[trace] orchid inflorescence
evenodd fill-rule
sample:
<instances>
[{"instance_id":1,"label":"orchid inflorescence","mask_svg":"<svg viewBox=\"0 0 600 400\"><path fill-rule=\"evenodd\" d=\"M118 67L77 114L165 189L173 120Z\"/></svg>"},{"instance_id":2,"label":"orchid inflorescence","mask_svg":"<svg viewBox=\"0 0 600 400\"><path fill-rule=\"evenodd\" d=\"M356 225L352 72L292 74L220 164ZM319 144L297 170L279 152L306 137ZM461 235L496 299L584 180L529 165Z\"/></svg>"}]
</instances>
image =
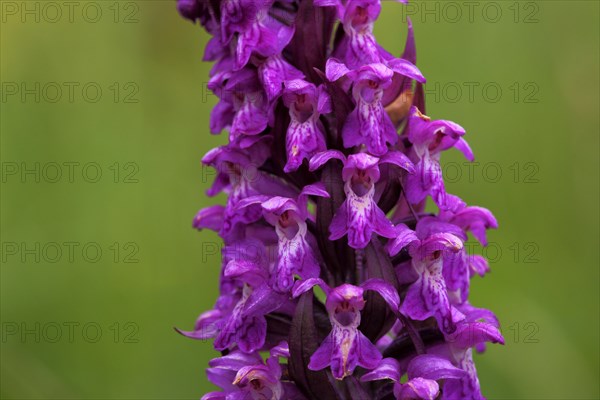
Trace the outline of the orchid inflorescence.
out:
<instances>
[{"instance_id":1,"label":"orchid inflorescence","mask_svg":"<svg viewBox=\"0 0 600 400\"><path fill-rule=\"evenodd\" d=\"M214 347L222 356L210 361L206 376L221 390L206 394L202 399L483 399L471 351L483 351L486 342L503 343L498 321L492 312L472 306L468 301L470 278L488 273L488 262L481 256L468 254L465 247L469 232L485 247L487 229L498 227L494 216L484 208L469 206L445 190L440 164L440 152L454 147L473 160L463 127L447 120L433 120L425 115L424 77L416 66L415 36L409 19L405 50L399 59L382 48L373 35L373 25L381 10L380 0L177 0L181 15L200 24L212 35L203 59L214 62L208 86L220 100L211 113L210 130L215 135L226 129L230 143L207 152L202 162L218 171L208 195L228 194L227 204L200 209L193 222L194 228L216 230L224 242L219 296L213 309L200 315L193 331L179 331L187 337L204 340L214 337ZM432 198L438 213L425 212L426 198Z\"/></svg>"}]
</instances>

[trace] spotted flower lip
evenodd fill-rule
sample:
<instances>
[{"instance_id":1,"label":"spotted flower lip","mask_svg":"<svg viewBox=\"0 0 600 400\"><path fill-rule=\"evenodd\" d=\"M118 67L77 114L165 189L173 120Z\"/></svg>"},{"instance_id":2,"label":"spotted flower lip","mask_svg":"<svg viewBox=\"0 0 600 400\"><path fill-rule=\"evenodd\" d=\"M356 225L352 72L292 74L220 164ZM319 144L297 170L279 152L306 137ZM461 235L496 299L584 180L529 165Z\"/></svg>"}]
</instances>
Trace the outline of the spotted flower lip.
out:
<instances>
[{"instance_id":1,"label":"spotted flower lip","mask_svg":"<svg viewBox=\"0 0 600 400\"><path fill-rule=\"evenodd\" d=\"M488 231L499 226L490 210L469 204L446 189L441 161L443 152L457 148L471 162L474 158L463 127L449 120L437 120L425 115L425 78L418 67L414 26L408 18L404 51L398 56L383 49L374 34L374 25L381 12L381 0L178 0L177 9L184 18L199 24L211 35L202 59L213 62L207 85L218 101L212 111L207 129L228 142L208 152L201 161L215 177L207 196L226 195L226 203L203 206L193 218L192 227L199 231L211 230L218 233L221 258L217 298L212 309L201 312L190 330L175 329L182 335L197 340L214 340L213 347L222 354L209 362L205 377L219 389L203 395L202 400L409 399L463 400L484 398L472 355L492 344L504 344L498 319L492 312L471 304L470 288L491 269L484 256L470 254L465 244L470 236L486 247Z\"/></svg>"}]
</instances>

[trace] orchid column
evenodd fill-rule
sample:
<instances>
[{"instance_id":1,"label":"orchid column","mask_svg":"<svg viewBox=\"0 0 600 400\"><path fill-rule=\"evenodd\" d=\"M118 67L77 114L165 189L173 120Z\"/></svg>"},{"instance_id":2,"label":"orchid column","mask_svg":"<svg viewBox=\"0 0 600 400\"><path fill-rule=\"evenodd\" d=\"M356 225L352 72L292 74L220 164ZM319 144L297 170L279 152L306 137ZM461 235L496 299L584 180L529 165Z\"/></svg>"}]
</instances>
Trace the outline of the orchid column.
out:
<instances>
[{"instance_id":1,"label":"orchid column","mask_svg":"<svg viewBox=\"0 0 600 400\"><path fill-rule=\"evenodd\" d=\"M399 58L384 50L373 36L373 25L381 10L381 0L178 0L181 15L200 24L212 35L203 59L215 62L208 86L220 100L211 114L210 129L214 135L226 130L230 143L208 152L202 161L219 172L208 194L228 193L228 203L201 209L194 219L194 228L216 230L224 241L218 298L213 309L200 314L192 331L179 332L194 339L214 338L214 346L222 355L210 361L206 376L221 390L205 394L204 399L483 399L472 356L473 349L483 352L486 342L503 343L496 317L489 311L472 306L468 301L471 277L484 275L489 270L485 258L467 254L464 244L469 233L486 246L486 230L498 226L488 209L469 206L445 190L440 164L440 152L454 147L473 160L462 126L425 116L424 78L417 66L413 31L409 20L406 47ZM428 196L439 210L435 214L424 212Z\"/></svg>"}]
</instances>

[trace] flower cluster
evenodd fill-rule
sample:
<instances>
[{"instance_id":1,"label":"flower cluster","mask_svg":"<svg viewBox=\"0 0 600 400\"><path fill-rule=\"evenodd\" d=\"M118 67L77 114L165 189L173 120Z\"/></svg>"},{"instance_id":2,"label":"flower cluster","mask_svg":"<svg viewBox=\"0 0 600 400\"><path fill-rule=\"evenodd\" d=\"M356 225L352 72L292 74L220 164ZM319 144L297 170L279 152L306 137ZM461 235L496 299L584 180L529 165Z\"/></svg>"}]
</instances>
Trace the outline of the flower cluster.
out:
<instances>
[{"instance_id":1,"label":"flower cluster","mask_svg":"<svg viewBox=\"0 0 600 400\"><path fill-rule=\"evenodd\" d=\"M417 66L413 29L409 20L405 50L399 58L384 50L375 39L372 27L381 10L381 0L177 0L181 15L202 25L212 36L203 59L214 62L208 86L219 99L210 118L211 133L229 132L229 143L208 152L202 162L217 169L217 176L207 195L228 194L227 203L199 210L192 226L217 231L224 242L219 296L213 309L200 315L193 330L179 332L194 339L214 338L214 348L222 353L208 364L207 378L221 390L204 395L203 399L483 399L472 357L473 349L483 352L486 342L503 343L496 317L490 311L472 306L468 301L471 277L485 275L489 267L483 257L468 254L464 247L469 232L485 246L487 229L498 227L494 216L484 208L469 206L445 190L440 164L441 152L454 147L473 160L463 127L447 120L433 120L425 115L424 78ZM436 214L424 211L429 196L439 210Z\"/></svg>"}]
</instances>

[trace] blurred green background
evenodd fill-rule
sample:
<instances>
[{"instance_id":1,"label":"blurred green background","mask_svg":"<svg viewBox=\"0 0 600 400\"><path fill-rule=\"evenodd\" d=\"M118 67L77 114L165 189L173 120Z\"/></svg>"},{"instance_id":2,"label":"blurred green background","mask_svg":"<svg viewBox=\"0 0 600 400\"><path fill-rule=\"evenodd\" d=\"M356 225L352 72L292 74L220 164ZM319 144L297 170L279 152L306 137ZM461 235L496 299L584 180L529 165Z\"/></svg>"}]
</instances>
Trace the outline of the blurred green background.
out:
<instances>
[{"instance_id":1,"label":"blurred green background","mask_svg":"<svg viewBox=\"0 0 600 400\"><path fill-rule=\"evenodd\" d=\"M214 173L201 167L200 156L226 138L208 134L208 117L216 99L204 90L210 65L200 60L208 37L199 27L179 18L173 1L36 2L1 1L1 231L2 253L1 278L1 397L9 399L193 399L211 388L202 371L214 355L209 342L196 342L177 335L171 327L191 328L198 313L211 307L217 295L218 239L213 233L192 231L191 219L198 208L224 200L204 197ZM473 283L472 303L495 310L502 323L507 346L493 346L476 360L484 392L490 399L599 399L598 141L599 137L599 3L595 1L481 2L415 2L408 8L387 0L375 32L381 44L399 55L406 35L404 16L409 13L415 25L419 65L428 80L428 115L453 120L465 126L478 163L469 168L455 151L443 158L449 189L470 203L490 208L499 219L500 229L490 234L492 274Z\"/></svg>"}]
</instances>

